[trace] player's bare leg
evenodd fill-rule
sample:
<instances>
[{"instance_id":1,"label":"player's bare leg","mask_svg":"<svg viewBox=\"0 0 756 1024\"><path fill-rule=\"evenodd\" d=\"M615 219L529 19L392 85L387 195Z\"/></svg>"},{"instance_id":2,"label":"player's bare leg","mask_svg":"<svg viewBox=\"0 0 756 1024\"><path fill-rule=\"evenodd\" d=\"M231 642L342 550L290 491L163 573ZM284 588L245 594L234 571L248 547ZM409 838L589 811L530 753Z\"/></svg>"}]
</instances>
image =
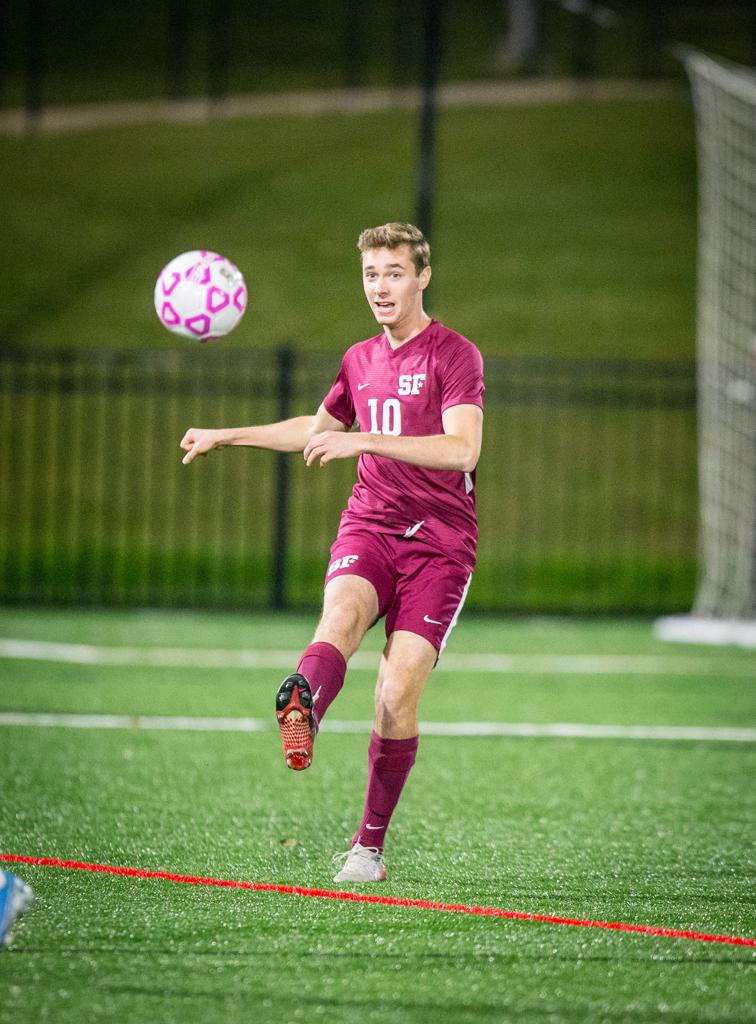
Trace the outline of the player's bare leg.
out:
<instances>
[{"instance_id":1,"label":"player's bare leg","mask_svg":"<svg viewBox=\"0 0 756 1024\"><path fill-rule=\"evenodd\" d=\"M287 765L294 770L303 770L311 765L314 739L318 724L343 684L347 661L357 649L365 634L378 616L378 600L374 586L363 578L352 574L333 578L325 588L323 611L312 642L303 654L295 672L283 681L276 694L276 711Z\"/></svg>"},{"instance_id":2,"label":"player's bare leg","mask_svg":"<svg viewBox=\"0 0 756 1024\"><path fill-rule=\"evenodd\" d=\"M378 598L373 584L363 577L352 575L343 575L334 578L325 586L323 608L321 618L313 638L313 642L327 642L338 648L347 661L358 649L367 630L371 627L378 617Z\"/></svg>"},{"instance_id":3,"label":"player's bare leg","mask_svg":"<svg viewBox=\"0 0 756 1024\"><path fill-rule=\"evenodd\" d=\"M368 782L363 817L343 866L335 877L335 881L364 882L383 881L387 875L382 857L385 834L407 778L414 763L418 745L417 709L425 684L437 658L436 649L425 639L408 631L395 631L388 640L381 659L375 697L375 720L368 753Z\"/></svg>"},{"instance_id":4,"label":"player's bare leg","mask_svg":"<svg viewBox=\"0 0 756 1024\"><path fill-rule=\"evenodd\" d=\"M391 739L405 739L418 735L417 710L425 685L438 657L438 652L428 640L412 632L397 630L390 636L382 654L375 694L375 714L374 729L379 736Z\"/></svg>"}]
</instances>

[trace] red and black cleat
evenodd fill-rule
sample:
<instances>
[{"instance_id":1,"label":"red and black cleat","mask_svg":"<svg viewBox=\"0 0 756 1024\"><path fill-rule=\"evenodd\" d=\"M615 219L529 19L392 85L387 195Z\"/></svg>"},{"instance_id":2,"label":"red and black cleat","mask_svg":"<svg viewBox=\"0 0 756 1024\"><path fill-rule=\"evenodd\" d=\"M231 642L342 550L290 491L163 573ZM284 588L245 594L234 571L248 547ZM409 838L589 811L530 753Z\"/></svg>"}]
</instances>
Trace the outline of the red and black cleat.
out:
<instances>
[{"instance_id":1,"label":"red and black cleat","mask_svg":"<svg viewBox=\"0 0 756 1024\"><path fill-rule=\"evenodd\" d=\"M299 673L295 673L284 679L276 694L276 714L281 734L285 759L288 767L299 772L309 767L312 761L315 730L312 712L313 703L311 690L307 679Z\"/></svg>"}]
</instances>

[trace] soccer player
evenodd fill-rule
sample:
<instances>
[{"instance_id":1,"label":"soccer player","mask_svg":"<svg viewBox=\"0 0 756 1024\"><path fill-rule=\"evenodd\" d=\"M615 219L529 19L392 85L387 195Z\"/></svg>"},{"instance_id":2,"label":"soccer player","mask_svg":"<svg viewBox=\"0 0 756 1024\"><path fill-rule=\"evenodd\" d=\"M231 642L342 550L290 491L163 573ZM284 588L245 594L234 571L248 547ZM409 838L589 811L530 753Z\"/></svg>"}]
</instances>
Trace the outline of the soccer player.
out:
<instances>
[{"instance_id":1,"label":"soccer player","mask_svg":"<svg viewBox=\"0 0 756 1024\"><path fill-rule=\"evenodd\" d=\"M363 817L335 882L379 882L386 878L383 853L386 831L416 756L418 745L417 703L463 605L475 563L477 535L473 481L482 441L483 363L474 344L430 317L423 308L423 295L431 276L429 244L412 224L391 223L363 231L358 240L365 294L381 333L348 348L334 383L315 414L267 425L215 430L189 428L181 442L185 463L226 445L244 445L280 451L301 451L307 465L324 467L333 459L358 458L358 480L342 516L325 575L323 610L311 644L304 651L295 672L282 682L275 700L287 766L298 771L310 766L318 726L343 685L347 662L375 622L385 616L386 644L380 660L375 695L375 720L368 751L368 778Z\"/></svg>"}]
</instances>

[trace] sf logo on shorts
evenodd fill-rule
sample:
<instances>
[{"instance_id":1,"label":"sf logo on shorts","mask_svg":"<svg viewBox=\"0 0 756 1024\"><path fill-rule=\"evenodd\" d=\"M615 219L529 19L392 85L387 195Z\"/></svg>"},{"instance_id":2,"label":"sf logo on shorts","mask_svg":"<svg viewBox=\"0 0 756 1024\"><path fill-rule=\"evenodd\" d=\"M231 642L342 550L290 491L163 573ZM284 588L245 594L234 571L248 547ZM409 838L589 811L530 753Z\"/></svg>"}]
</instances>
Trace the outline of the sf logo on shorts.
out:
<instances>
[{"instance_id":1,"label":"sf logo on shorts","mask_svg":"<svg viewBox=\"0 0 756 1024\"><path fill-rule=\"evenodd\" d=\"M336 559L330 564L326 575L329 576L338 569L347 568L359 559L359 555L347 555Z\"/></svg>"}]
</instances>

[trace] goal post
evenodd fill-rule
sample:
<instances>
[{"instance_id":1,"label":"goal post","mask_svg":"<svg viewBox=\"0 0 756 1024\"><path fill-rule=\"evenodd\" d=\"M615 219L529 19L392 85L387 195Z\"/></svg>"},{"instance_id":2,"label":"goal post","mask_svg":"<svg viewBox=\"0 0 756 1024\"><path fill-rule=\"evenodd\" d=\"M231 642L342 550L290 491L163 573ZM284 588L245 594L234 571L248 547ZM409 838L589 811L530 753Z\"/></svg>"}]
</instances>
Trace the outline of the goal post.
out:
<instances>
[{"instance_id":1,"label":"goal post","mask_svg":"<svg viewBox=\"0 0 756 1024\"><path fill-rule=\"evenodd\" d=\"M697 344L699 484L699 576L692 614L658 619L656 634L665 639L695 642L737 644L756 647L756 72L694 52L685 57L692 89L696 122L699 199L698 227Z\"/></svg>"}]
</instances>

